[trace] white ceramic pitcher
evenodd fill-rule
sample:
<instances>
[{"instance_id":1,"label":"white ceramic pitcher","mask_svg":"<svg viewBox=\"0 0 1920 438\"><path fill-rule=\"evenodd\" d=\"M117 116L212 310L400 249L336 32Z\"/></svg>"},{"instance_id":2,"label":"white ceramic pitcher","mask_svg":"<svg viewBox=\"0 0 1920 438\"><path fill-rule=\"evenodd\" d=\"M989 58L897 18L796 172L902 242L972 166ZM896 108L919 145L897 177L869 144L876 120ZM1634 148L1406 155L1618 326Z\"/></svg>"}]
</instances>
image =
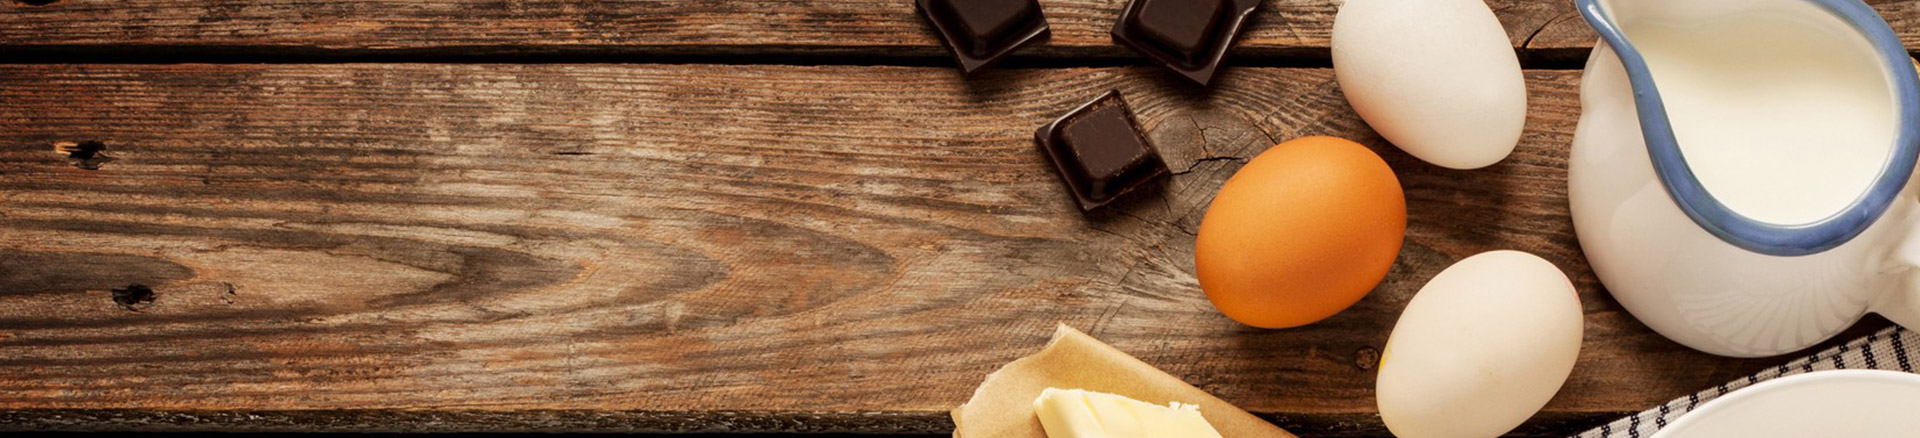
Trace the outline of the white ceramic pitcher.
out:
<instances>
[{"instance_id":1,"label":"white ceramic pitcher","mask_svg":"<svg viewBox=\"0 0 1920 438\"><path fill-rule=\"evenodd\" d=\"M1907 327L1920 328L1920 236L1920 219L1911 175L1920 152L1920 82L1911 59L1887 23L1859 0L1575 0L1578 9L1603 37L1587 63L1581 90L1583 109L1569 161L1569 196L1576 232L1593 269L1615 297L1642 322L1675 341L1714 354L1745 357L1775 355L1806 348L1839 332L1872 311Z\"/></svg>"}]
</instances>

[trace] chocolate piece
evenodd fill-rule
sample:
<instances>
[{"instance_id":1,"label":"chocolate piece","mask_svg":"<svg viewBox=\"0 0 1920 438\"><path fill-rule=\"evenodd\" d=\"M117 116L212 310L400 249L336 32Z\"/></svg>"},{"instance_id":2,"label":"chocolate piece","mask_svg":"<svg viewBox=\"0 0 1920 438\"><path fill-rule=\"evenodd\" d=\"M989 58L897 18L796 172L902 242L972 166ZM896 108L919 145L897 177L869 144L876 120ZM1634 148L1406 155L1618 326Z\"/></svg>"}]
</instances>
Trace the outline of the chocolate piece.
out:
<instances>
[{"instance_id":1,"label":"chocolate piece","mask_svg":"<svg viewBox=\"0 0 1920 438\"><path fill-rule=\"evenodd\" d=\"M1249 15L1259 6L1259 0L1132 0L1123 11L1111 34L1115 41L1147 56L1203 86L1209 83L1226 51Z\"/></svg>"},{"instance_id":2,"label":"chocolate piece","mask_svg":"<svg viewBox=\"0 0 1920 438\"><path fill-rule=\"evenodd\" d=\"M1109 91L1097 99L1040 128L1036 134L1036 140L1060 173L1083 211L1099 207L1157 178L1171 173L1165 163L1142 134L1124 100L1117 91Z\"/></svg>"},{"instance_id":3,"label":"chocolate piece","mask_svg":"<svg viewBox=\"0 0 1920 438\"><path fill-rule=\"evenodd\" d=\"M917 7L933 25L965 72L970 73L990 65L1020 47L1050 36L1050 31L1037 0L916 0Z\"/></svg>"},{"instance_id":4,"label":"chocolate piece","mask_svg":"<svg viewBox=\"0 0 1920 438\"><path fill-rule=\"evenodd\" d=\"M1140 11L1133 16L1135 23L1134 27L1171 52L1180 54L1186 62L1194 62L1193 56L1199 52L1212 36L1218 33L1218 25L1222 21L1225 0L1140 0Z\"/></svg>"}]
</instances>

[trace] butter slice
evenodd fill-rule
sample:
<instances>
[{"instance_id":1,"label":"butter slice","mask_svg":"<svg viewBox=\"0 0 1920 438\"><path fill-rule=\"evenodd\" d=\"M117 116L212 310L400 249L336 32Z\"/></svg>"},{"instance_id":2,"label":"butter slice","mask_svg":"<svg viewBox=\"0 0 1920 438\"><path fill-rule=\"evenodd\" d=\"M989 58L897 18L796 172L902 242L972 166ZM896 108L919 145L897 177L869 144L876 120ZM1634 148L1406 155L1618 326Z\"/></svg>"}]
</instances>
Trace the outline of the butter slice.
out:
<instances>
[{"instance_id":1,"label":"butter slice","mask_svg":"<svg viewBox=\"0 0 1920 438\"><path fill-rule=\"evenodd\" d=\"M1049 438L1221 438L1221 436L1202 416L1197 405L1172 402L1165 406L1152 404L1118 395L1074 389L1050 388L1045 388L1034 402L1035 412Z\"/></svg>"}]
</instances>

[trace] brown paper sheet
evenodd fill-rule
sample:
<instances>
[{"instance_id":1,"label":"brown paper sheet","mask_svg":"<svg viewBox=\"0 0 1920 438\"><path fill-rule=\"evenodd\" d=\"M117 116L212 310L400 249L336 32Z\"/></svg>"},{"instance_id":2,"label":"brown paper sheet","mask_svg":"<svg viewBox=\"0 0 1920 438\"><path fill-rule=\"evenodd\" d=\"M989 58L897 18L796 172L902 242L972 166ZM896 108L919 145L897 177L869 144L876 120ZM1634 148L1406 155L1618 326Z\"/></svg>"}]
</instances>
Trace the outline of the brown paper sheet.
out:
<instances>
[{"instance_id":1,"label":"brown paper sheet","mask_svg":"<svg viewBox=\"0 0 1920 438\"><path fill-rule=\"evenodd\" d=\"M1207 421L1226 438L1297 438L1290 433L1062 323L1058 327L1052 341L1039 352L1016 360L989 375L968 402L953 410L951 414L956 425L954 438L1047 438L1033 409L1033 402L1045 388L1081 389L1116 394L1151 403L1162 404L1174 401L1198 405Z\"/></svg>"}]
</instances>

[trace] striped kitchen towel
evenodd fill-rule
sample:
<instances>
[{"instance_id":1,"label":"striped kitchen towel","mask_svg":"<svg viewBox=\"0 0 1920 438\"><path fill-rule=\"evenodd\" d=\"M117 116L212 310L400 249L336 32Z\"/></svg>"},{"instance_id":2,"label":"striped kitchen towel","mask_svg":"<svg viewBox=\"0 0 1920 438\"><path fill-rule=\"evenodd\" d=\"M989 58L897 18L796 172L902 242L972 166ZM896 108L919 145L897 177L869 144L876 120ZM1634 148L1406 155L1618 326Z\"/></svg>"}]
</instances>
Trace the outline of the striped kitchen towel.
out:
<instances>
[{"instance_id":1,"label":"striped kitchen towel","mask_svg":"<svg viewBox=\"0 0 1920 438\"><path fill-rule=\"evenodd\" d=\"M1920 352L1909 348L1920 348L1920 333L1895 327L1891 327L1878 332L1750 376L1671 401L1658 407L1601 426L1575 436L1579 438L1636 438L1649 437L1668 424L1701 404L1725 394L1760 382L1780 377L1817 371L1837 369L1873 369L1915 372L1920 362Z\"/></svg>"}]
</instances>

